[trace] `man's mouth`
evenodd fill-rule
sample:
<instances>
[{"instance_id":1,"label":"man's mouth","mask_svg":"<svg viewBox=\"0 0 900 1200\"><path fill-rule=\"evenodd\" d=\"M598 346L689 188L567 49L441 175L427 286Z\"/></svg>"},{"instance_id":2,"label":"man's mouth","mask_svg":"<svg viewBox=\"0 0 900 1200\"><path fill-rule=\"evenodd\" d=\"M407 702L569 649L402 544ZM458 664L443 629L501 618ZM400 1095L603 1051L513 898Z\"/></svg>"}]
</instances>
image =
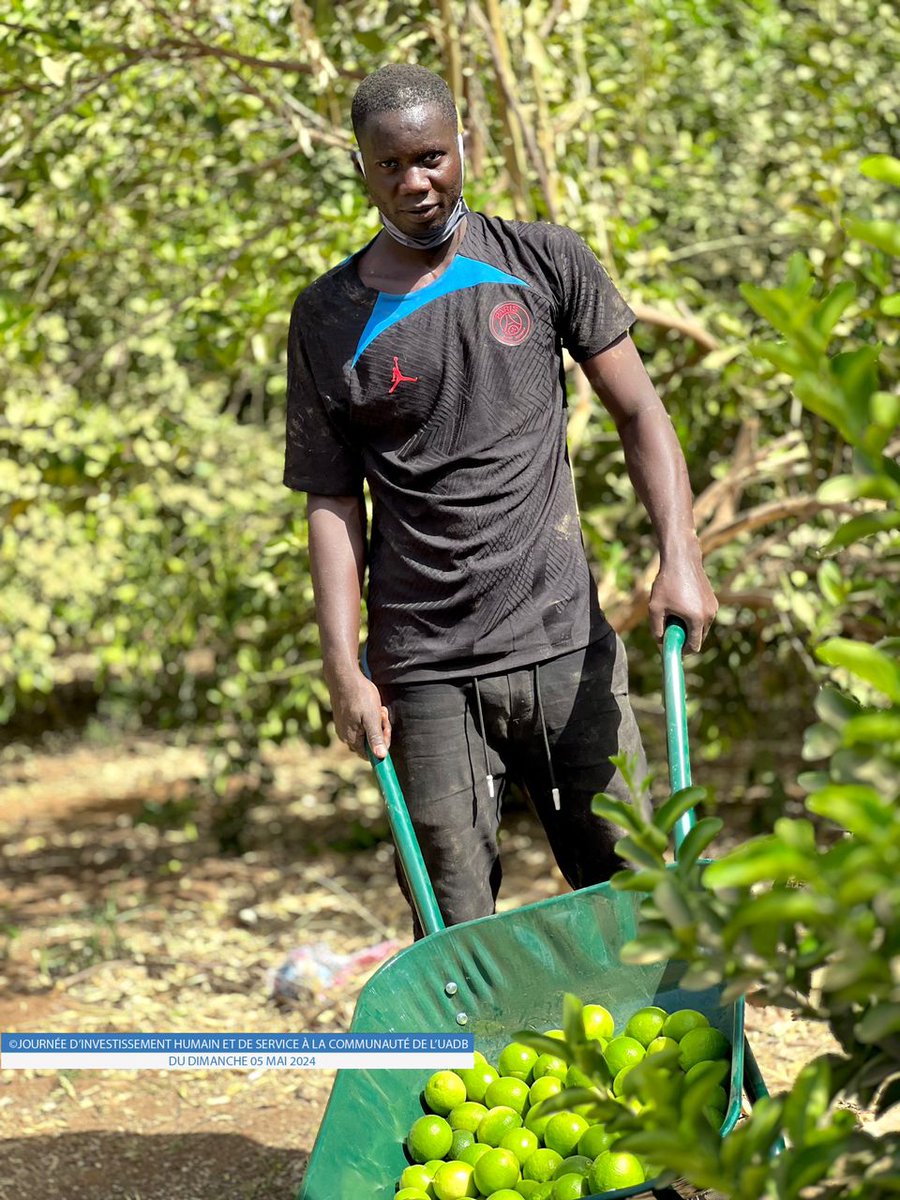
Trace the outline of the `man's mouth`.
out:
<instances>
[{"instance_id":1,"label":"man's mouth","mask_svg":"<svg viewBox=\"0 0 900 1200\"><path fill-rule=\"evenodd\" d=\"M414 220L419 221L428 219L437 213L439 205L435 203L433 204L419 206L405 210L405 214Z\"/></svg>"}]
</instances>

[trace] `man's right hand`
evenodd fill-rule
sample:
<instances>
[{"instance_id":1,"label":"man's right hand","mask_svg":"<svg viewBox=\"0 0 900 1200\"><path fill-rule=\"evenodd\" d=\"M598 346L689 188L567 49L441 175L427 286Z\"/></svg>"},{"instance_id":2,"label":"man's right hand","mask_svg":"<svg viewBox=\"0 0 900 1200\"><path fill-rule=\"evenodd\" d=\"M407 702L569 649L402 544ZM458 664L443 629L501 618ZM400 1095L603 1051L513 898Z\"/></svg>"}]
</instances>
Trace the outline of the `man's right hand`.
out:
<instances>
[{"instance_id":1,"label":"man's right hand","mask_svg":"<svg viewBox=\"0 0 900 1200\"><path fill-rule=\"evenodd\" d=\"M382 703L377 687L358 670L347 676L328 680L336 731L340 739L357 754L365 758L367 740L375 757L382 760L386 757L391 741L391 727L387 708Z\"/></svg>"}]
</instances>

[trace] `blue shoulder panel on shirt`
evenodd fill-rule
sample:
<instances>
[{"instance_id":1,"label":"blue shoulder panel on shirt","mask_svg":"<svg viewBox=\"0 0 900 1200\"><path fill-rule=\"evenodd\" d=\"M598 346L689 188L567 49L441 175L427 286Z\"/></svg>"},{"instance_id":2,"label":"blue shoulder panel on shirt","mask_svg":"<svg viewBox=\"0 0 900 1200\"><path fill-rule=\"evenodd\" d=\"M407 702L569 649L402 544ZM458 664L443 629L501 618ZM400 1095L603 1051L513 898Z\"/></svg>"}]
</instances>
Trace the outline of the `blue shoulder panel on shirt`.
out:
<instances>
[{"instance_id":1,"label":"blue shoulder panel on shirt","mask_svg":"<svg viewBox=\"0 0 900 1200\"><path fill-rule=\"evenodd\" d=\"M457 254L445 272L433 283L411 293L395 294L380 292L369 319L361 335L351 366L355 366L365 349L385 330L418 309L437 299L453 292L486 283L498 283L516 286L529 287L526 281L477 260Z\"/></svg>"}]
</instances>

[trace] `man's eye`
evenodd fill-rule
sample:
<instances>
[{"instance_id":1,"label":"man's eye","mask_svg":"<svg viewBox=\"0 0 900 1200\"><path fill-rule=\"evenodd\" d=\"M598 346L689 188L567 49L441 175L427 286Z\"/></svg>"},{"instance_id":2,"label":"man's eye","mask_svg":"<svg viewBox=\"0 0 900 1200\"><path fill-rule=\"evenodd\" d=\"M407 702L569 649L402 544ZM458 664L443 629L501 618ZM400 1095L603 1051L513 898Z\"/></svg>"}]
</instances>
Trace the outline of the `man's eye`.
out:
<instances>
[{"instance_id":1,"label":"man's eye","mask_svg":"<svg viewBox=\"0 0 900 1200\"><path fill-rule=\"evenodd\" d=\"M433 164L440 160L443 156L442 152L438 151L433 151L428 153L424 157L424 161L429 164Z\"/></svg>"},{"instance_id":2,"label":"man's eye","mask_svg":"<svg viewBox=\"0 0 900 1200\"><path fill-rule=\"evenodd\" d=\"M378 163L379 167L386 170L390 170L394 169L397 165L396 160L383 160Z\"/></svg>"}]
</instances>

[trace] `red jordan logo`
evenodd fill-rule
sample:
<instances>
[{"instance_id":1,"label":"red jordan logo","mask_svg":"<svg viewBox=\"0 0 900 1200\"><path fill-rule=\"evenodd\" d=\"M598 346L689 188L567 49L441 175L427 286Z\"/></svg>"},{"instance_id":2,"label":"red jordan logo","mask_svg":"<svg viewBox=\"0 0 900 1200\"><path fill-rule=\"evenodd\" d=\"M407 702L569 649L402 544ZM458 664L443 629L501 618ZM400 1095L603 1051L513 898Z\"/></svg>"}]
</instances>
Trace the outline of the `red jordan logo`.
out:
<instances>
[{"instance_id":1,"label":"red jordan logo","mask_svg":"<svg viewBox=\"0 0 900 1200\"><path fill-rule=\"evenodd\" d=\"M393 394L401 382L417 382L419 377L410 377L403 375L399 367L398 356L394 356L393 360L392 381L392 385L388 394Z\"/></svg>"}]
</instances>

